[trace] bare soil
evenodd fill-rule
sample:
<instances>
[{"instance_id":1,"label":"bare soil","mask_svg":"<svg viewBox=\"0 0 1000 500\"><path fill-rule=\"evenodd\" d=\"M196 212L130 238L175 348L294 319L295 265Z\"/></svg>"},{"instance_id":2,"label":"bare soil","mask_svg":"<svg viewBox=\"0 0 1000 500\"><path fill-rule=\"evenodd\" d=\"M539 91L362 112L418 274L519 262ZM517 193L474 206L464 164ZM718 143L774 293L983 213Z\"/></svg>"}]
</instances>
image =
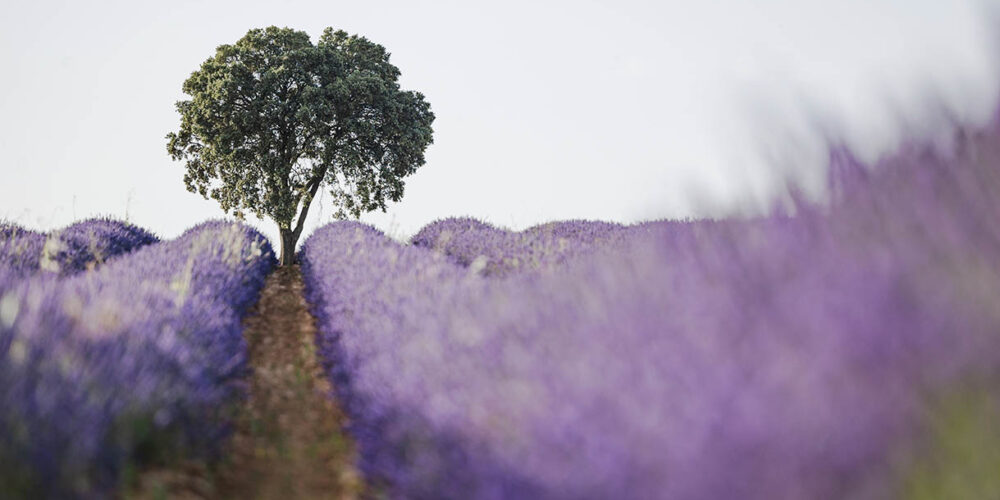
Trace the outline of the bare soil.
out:
<instances>
[{"instance_id":1,"label":"bare soil","mask_svg":"<svg viewBox=\"0 0 1000 500\"><path fill-rule=\"evenodd\" d=\"M353 443L343 431L346 418L332 398L331 386L324 375L315 350L316 327L303 295L303 281L298 266L280 267L268 277L259 301L244 322L244 334L247 341L252 369L249 397L236 416L235 427L222 462L211 467L189 463L169 469L142 473L136 498L303 499L342 499L357 498L363 495L363 484L354 465L356 452Z\"/></svg>"}]
</instances>

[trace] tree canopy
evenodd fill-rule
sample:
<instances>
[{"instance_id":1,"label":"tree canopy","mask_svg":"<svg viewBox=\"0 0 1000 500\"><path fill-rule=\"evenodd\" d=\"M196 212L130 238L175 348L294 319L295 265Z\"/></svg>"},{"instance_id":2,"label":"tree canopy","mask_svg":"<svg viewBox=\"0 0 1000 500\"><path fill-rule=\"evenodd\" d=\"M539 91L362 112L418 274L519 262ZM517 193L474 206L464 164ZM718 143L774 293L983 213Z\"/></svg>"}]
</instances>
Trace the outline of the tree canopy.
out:
<instances>
[{"instance_id":1,"label":"tree canopy","mask_svg":"<svg viewBox=\"0 0 1000 500\"><path fill-rule=\"evenodd\" d=\"M315 45L306 32L274 27L252 30L233 45L222 45L183 83L183 91L191 97L175 104L181 116L180 131L167 134L167 149L173 160L185 160L187 190L218 201L223 210L240 218L249 213L276 221L282 236L282 264L290 264L311 203L320 188L326 186L334 199L337 217L358 216L373 209L385 210L387 201L398 201L403 195L405 178L425 163L424 151L432 142L433 114L422 93L402 90L397 82L401 72L389 62L387 49L362 37L327 27Z\"/></svg>"}]
</instances>

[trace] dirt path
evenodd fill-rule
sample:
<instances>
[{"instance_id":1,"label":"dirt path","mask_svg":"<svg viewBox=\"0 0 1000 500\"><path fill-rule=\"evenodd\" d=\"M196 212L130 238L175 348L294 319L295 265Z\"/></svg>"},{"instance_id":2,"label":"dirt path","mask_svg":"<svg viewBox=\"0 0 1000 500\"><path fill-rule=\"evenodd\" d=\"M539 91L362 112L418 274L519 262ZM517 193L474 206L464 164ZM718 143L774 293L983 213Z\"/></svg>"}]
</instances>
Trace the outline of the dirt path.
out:
<instances>
[{"instance_id":1,"label":"dirt path","mask_svg":"<svg viewBox=\"0 0 1000 500\"><path fill-rule=\"evenodd\" d=\"M192 483L190 473L182 486L175 481L160 479L159 491L164 491L164 482L173 484L165 488L167 498L280 499L333 499L356 498L362 494L362 484L354 466L354 446L342 429L345 417L330 399L331 388L317 360L314 341L316 330L303 295L303 284L299 267L279 268L268 277L259 301L244 322L244 335L248 342L249 358L253 371L250 381L250 396L237 418L235 431L230 440L223 462ZM154 476L142 482L158 481Z\"/></svg>"},{"instance_id":2,"label":"dirt path","mask_svg":"<svg viewBox=\"0 0 1000 500\"><path fill-rule=\"evenodd\" d=\"M360 482L353 465L353 446L342 430L344 416L329 398L331 387L323 373L315 352L315 325L303 295L303 283L299 267L278 268L268 278L259 301L244 323L253 373L249 400L238 420L226 463L218 471L218 492L222 498L293 499L355 498L360 490Z\"/></svg>"}]
</instances>

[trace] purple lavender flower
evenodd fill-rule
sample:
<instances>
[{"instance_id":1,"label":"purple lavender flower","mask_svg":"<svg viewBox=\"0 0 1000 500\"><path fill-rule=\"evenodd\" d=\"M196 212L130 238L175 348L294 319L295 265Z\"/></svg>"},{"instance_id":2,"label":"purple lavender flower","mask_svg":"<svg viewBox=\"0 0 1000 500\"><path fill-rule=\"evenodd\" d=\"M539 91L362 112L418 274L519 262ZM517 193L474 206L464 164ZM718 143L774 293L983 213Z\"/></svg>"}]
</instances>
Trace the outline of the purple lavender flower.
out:
<instances>
[{"instance_id":1,"label":"purple lavender flower","mask_svg":"<svg viewBox=\"0 0 1000 500\"><path fill-rule=\"evenodd\" d=\"M840 151L832 157L830 203L823 206L798 205L795 215L713 221L653 222L626 227L578 221L513 233L470 219L448 219L425 227L408 246L399 245L372 228L354 223L334 223L319 230L304 243L302 261L308 296L320 326L319 348L360 447L362 472L393 498L885 498L903 494L907 464L918 462L929 421L927 401L970 380L995 380L1000 360L1000 225L1000 125L961 136L954 151L944 152L912 145L874 166L864 166Z\"/></svg>"},{"instance_id":2,"label":"purple lavender flower","mask_svg":"<svg viewBox=\"0 0 1000 500\"><path fill-rule=\"evenodd\" d=\"M39 272L53 272L66 276L96 267L106 261L160 240L144 229L128 223L110 219L95 218L75 223L63 229L46 234L30 231L13 224L0 225L0 270L8 277L0 281L0 291L8 288L15 278L24 278Z\"/></svg>"},{"instance_id":3,"label":"purple lavender flower","mask_svg":"<svg viewBox=\"0 0 1000 500\"><path fill-rule=\"evenodd\" d=\"M246 372L246 354L240 326L240 317L253 302L275 260L267 239L246 225L211 221L193 228L175 240L149 245L109 261L93 271L62 278L50 272L22 280L0 295L0 484L14 496L67 498L105 496L116 486L124 465L150 459L149 453L213 454L226 431L226 410L242 392L239 380ZM127 246L130 236L114 226L91 223L83 232L83 242L111 251ZM70 233L68 241L79 241L80 233Z\"/></svg>"},{"instance_id":4,"label":"purple lavender flower","mask_svg":"<svg viewBox=\"0 0 1000 500\"><path fill-rule=\"evenodd\" d=\"M606 246L621 239L625 233L625 227L614 223L587 221L566 221L546 223L518 232L507 231L472 218L447 218L427 225L410 240L412 245L433 249L442 253L458 264L486 276L500 277L518 273L554 270L573 257L586 253L600 245Z\"/></svg>"}]
</instances>

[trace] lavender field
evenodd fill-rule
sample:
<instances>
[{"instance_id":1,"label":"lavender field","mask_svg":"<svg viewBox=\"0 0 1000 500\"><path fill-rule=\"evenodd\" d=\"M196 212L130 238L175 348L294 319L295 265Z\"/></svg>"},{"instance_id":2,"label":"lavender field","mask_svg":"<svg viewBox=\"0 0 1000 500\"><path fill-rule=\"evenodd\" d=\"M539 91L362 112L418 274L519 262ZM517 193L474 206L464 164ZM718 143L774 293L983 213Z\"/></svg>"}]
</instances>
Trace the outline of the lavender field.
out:
<instances>
[{"instance_id":1,"label":"lavender field","mask_svg":"<svg viewBox=\"0 0 1000 500\"><path fill-rule=\"evenodd\" d=\"M959 132L949 148L911 144L875 165L863 165L843 151L831 155L829 200L821 204L797 200L791 210L763 218L650 222L631 226L574 220L512 232L471 219L447 219L424 227L407 246L361 223L337 222L316 231L300 252L308 295L320 328L319 349L360 449L360 468L377 490L392 498L994 498L1000 495L1000 400L1000 225L1000 127L995 123L984 130Z\"/></svg>"},{"instance_id":2,"label":"lavender field","mask_svg":"<svg viewBox=\"0 0 1000 500\"><path fill-rule=\"evenodd\" d=\"M512 232L472 218L450 218L427 225L405 244L359 222L333 222L310 235L299 254L310 319L263 311L257 321L257 350L266 353L278 325L316 325L315 344L297 354L319 358L333 405L309 406L346 415L343 435L327 446L356 463L365 486L351 494L393 498L637 498L691 499L994 498L1000 495L1000 307L1000 123L959 132L949 147L910 144L875 165L864 165L842 150L831 155L828 200L813 203L793 194L789 206L766 217L638 223L561 221ZM96 218L43 234L9 223L0 226L0 480L4 498L105 498L121 494L143 469L196 458L215 465L259 433L267 414L233 439L234 416L247 403L251 368L243 325L277 261L267 239L248 225L206 222L167 242L132 224ZM291 391L281 380L297 380L303 395L312 390L295 366L262 365L255 375L271 381L274 395ZM270 295L279 310L298 279L294 268L277 279ZM330 462L312 458L321 476L343 475ZM200 496L226 498L224 488ZM341 421L323 421L337 433Z\"/></svg>"},{"instance_id":3,"label":"lavender field","mask_svg":"<svg viewBox=\"0 0 1000 500\"><path fill-rule=\"evenodd\" d=\"M0 18L0 116L3 171L0 175L0 500L1000 500L1000 0L445 2L220 1L214 2L12 2Z\"/></svg>"},{"instance_id":4,"label":"lavender field","mask_svg":"<svg viewBox=\"0 0 1000 500\"><path fill-rule=\"evenodd\" d=\"M0 447L0 482L3 498L104 498L115 492L134 466L168 457L203 456L217 453L228 424L230 406L240 399L247 362L240 324L241 315L252 304L275 260L267 239L247 226L218 222L201 223L174 240L161 242L143 229L111 220L90 220L46 235L7 225L0 232Z\"/></svg>"}]
</instances>

